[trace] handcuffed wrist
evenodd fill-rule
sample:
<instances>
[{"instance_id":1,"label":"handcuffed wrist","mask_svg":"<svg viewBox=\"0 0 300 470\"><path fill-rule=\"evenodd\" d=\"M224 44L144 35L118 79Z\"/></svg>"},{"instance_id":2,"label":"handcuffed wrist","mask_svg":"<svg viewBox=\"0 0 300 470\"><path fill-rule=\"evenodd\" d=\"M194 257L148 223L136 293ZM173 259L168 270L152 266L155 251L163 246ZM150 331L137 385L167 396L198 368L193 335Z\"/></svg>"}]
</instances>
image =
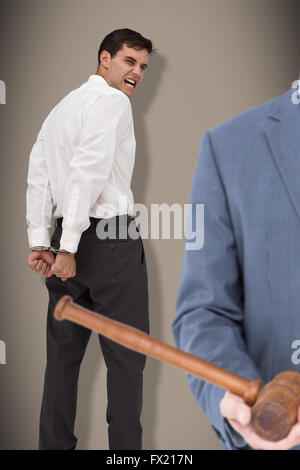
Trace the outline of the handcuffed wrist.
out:
<instances>
[{"instance_id":1,"label":"handcuffed wrist","mask_svg":"<svg viewBox=\"0 0 300 470\"><path fill-rule=\"evenodd\" d=\"M34 246L36 247L31 247L31 250L34 251L46 251L50 250L50 247L42 246Z\"/></svg>"},{"instance_id":2,"label":"handcuffed wrist","mask_svg":"<svg viewBox=\"0 0 300 470\"><path fill-rule=\"evenodd\" d=\"M72 253L66 250L62 249L57 249L53 247L50 247L50 250L55 253L57 254L61 254L69 256L72 256L76 254L74 253Z\"/></svg>"}]
</instances>

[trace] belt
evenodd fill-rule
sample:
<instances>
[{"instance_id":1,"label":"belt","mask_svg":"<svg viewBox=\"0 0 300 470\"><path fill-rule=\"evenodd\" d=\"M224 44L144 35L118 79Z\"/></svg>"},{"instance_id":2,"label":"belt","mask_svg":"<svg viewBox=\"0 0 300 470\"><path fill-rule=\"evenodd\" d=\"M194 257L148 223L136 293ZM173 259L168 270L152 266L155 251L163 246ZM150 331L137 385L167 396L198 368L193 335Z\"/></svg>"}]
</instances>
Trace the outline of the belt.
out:
<instances>
[{"instance_id":1,"label":"belt","mask_svg":"<svg viewBox=\"0 0 300 470\"><path fill-rule=\"evenodd\" d=\"M135 218L126 214L125 215L121 215L105 219L108 221L114 219L116 219L117 223L117 225L128 225ZM104 218L97 218L91 217L89 218L90 222L90 227L96 228L97 224ZM62 227L63 218L57 218L55 221L55 227Z\"/></svg>"}]
</instances>

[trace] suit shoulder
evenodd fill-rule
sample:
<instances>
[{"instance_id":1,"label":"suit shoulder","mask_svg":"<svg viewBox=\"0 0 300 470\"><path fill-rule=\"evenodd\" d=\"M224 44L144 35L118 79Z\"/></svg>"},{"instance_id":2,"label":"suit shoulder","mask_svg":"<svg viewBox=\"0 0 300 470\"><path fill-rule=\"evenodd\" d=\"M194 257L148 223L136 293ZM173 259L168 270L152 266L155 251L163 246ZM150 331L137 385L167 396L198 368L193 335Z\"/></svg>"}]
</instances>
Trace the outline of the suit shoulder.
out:
<instances>
[{"instance_id":1,"label":"suit shoulder","mask_svg":"<svg viewBox=\"0 0 300 470\"><path fill-rule=\"evenodd\" d=\"M290 93L290 90L283 94L255 107L249 109L239 114L219 125L213 128L209 132L212 139L217 141L230 138L231 135L234 138L239 138L249 136L250 139L253 131L254 132L261 127L265 119L280 102L285 101Z\"/></svg>"}]
</instances>

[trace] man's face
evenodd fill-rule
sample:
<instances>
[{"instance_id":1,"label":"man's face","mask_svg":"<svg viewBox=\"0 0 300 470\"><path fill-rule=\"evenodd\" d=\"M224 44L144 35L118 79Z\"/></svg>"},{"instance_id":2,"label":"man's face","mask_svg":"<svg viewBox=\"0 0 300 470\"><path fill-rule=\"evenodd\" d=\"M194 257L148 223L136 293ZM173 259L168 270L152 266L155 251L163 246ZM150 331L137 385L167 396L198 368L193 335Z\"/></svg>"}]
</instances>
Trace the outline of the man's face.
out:
<instances>
[{"instance_id":1,"label":"man's face","mask_svg":"<svg viewBox=\"0 0 300 470\"><path fill-rule=\"evenodd\" d=\"M130 98L134 95L135 91L141 82L148 63L148 53L146 49L139 50L134 48L128 48L125 43L120 51L112 58L110 54L106 51L103 51L101 55L101 64L105 67L106 71L105 79L109 85L122 91Z\"/></svg>"}]
</instances>

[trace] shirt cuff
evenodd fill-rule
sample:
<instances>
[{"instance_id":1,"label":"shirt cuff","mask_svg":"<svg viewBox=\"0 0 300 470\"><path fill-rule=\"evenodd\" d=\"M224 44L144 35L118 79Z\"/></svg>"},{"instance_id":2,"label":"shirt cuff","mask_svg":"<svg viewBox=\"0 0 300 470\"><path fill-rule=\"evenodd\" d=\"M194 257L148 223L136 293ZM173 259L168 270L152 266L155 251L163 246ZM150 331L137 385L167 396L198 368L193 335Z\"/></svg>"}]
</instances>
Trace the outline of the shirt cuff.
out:
<instances>
[{"instance_id":1,"label":"shirt cuff","mask_svg":"<svg viewBox=\"0 0 300 470\"><path fill-rule=\"evenodd\" d=\"M27 229L29 244L30 248L37 246L42 246L49 247L50 245L50 231L49 229L39 228L29 228Z\"/></svg>"},{"instance_id":2,"label":"shirt cuff","mask_svg":"<svg viewBox=\"0 0 300 470\"><path fill-rule=\"evenodd\" d=\"M76 232L73 230L67 228L63 228L63 229L60 241L60 249L66 250L67 251L71 253L76 253L81 236L81 232Z\"/></svg>"}]
</instances>

